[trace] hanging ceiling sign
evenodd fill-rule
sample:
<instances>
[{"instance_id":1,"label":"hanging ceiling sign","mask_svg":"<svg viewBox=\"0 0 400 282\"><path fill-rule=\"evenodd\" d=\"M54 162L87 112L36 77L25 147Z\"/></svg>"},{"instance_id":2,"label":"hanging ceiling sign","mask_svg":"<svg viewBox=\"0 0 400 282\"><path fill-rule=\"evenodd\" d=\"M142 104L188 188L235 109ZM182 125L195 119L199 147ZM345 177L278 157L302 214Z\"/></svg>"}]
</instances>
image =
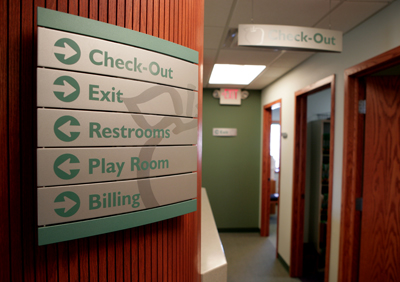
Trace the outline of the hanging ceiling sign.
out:
<instances>
[{"instance_id":1,"label":"hanging ceiling sign","mask_svg":"<svg viewBox=\"0 0 400 282\"><path fill-rule=\"evenodd\" d=\"M238 31L238 46L255 46L276 48L283 49L307 50L314 51L337 52L342 52L342 38L343 36L341 31L304 27L294 26L266 25L240 24Z\"/></svg>"}]
</instances>

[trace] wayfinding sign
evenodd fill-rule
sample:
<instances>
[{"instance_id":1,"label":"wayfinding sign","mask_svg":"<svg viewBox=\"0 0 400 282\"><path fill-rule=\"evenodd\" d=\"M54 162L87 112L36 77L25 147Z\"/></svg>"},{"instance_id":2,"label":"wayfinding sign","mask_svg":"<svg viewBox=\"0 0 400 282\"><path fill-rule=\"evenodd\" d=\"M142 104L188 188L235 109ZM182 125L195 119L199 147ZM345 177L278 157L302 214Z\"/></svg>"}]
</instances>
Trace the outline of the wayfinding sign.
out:
<instances>
[{"instance_id":1,"label":"wayfinding sign","mask_svg":"<svg viewBox=\"0 0 400 282\"><path fill-rule=\"evenodd\" d=\"M198 71L198 66L191 63L164 55L134 47L95 38L38 27L38 66L41 66L71 70L129 78L192 89L197 91Z\"/></svg>"},{"instance_id":2,"label":"wayfinding sign","mask_svg":"<svg viewBox=\"0 0 400 282\"><path fill-rule=\"evenodd\" d=\"M130 228L182 215L196 210L197 185L198 79L198 56L197 52L170 42L123 28L38 7L37 125L37 146L38 236L40 245L69 240Z\"/></svg>"},{"instance_id":3,"label":"wayfinding sign","mask_svg":"<svg viewBox=\"0 0 400 282\"><path fill-rule=\"evenodd\" d=\"M92 145L90 146L110 146L157 145L183 145L196 144L197 140L197 119L189 118L121 113L106 113L91 111L63 110L52 109L38 109L38 147L62 147L67 146L71 147Z\"/></svg>"},{"instance_id":4,"label":"wayfinding sign","mask_svg":"<svg viewBox=\"0 0 400 282\"><path fill-rule=\"evenodd\" d=\"M253 46L301 50L333 52L342 52L342 32L328 29L324 29L296 26L270 25L240 24L238 30L238 46Z\"/></svg>"},{"instance_id":5,"label":"wayfinding sign","mask_svg":"<svg viewBox=\"0 0 400 282\"><path fill-rule=\"evenodd\" d=\"M99 217L136 211L188 200L196 197L197 173L190 173L181 175L144 179L113 182L106 182L98 184L90 184L67 186L60 186L38 189L38 205L39 225L46 225L58 223Z\"/></svg>"},{"instance_id":6,"label":"wayfinding sign","mask_svg":"<svg viewBox=\"0 0 400 282\"><path fill-rule=\"evenodd\" d=\"M128 112L193 117L197 117L198 113L198 97L195 91L129 79L124 79L99 75L95 75L83 73L42 68L38 68L37 73L37 92L41 94L37 96L37 105L40 107L51 107L73 109L85 109L105 111Z\"/></svg>"},{"instance_id":7,"label":"wayfinding sign","mask_svg":"<svg viewBox=\"0 0 400 282\"><path fill-rule=\"evenodd\" d=\"M133 147L71 148L37 149L37 164L40 169L37 176L38 186L49 186L65 184L72 184L96 182L130 179L167 175L197 171L197 146L151 146L147 147Z\"/></svg>"}]
</instances>

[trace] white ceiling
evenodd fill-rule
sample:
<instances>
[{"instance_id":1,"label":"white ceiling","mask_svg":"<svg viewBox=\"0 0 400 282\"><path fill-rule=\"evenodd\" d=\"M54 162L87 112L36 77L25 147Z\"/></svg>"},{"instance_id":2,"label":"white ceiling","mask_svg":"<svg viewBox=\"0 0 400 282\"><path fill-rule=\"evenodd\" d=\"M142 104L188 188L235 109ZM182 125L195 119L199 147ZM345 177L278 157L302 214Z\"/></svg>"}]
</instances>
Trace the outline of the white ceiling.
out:
<instances>
[{"instance_id":1,"label":"white ceiling","mask_svg":"<svg viewBox=\"0 0 400 282\"><path fill-rule=\"evenodd\" d=\"M226 88L262 89L289 71L314 54L314 52L279 50L255 47L237 47L237 40L227 39L232 37L228 36L233 27L237 29L239 24L251 24L253 19L253 24L264 24L287 25L321 28L329 29L329 22L332 29L347 32L395 0L346 0L342 1L326 0L205 0L204 61L204 88ZM251 84L245 87L241 85L212 85L208 83L214 63L235 64L245 64L266 65L267 67Z\"/></svg>"}]
</instances>

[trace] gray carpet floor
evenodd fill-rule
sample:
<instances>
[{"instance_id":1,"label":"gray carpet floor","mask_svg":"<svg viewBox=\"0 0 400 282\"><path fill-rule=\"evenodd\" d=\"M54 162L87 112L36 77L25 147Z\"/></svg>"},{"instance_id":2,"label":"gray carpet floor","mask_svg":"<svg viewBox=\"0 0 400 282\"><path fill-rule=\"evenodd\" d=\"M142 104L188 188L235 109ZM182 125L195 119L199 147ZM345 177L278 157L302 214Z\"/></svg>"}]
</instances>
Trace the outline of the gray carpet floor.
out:
<instances>
[{"instance_id":1,"label":"gray carpet floor","mask_svg":"<svg viewBox=\"0 0 400 282\"><path fill-rule=\"evenodd\" d=\"M262 282L266 281L273 282L300 282L300 280L295 278L290 278L287 271L276 257L276 249L271 239L267 237L260 237L259 233L219 233L225 253L228 265L228 282Z\"/></svg>"}]
</instances>

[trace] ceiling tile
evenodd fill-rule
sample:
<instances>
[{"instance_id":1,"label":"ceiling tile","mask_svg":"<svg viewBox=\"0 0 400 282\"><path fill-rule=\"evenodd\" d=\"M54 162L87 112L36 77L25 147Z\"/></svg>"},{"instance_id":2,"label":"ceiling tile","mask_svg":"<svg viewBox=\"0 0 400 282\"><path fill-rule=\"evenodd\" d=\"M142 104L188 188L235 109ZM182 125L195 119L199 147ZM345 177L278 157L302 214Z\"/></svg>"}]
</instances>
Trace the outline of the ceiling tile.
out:
<instances>
[{"instance_id":1,"label":"ceiling tile","mask_svg":"<svg viewBox=\"0 0 400 282\"><path fill-rule=\"evenodd\" d=\"M204 29L204 48L211 49L218 49L222 36L224 29L223 27L207 27L207 25Z\"/></svg>"},{"instance_id":2,"label":"ceiling tile","mask_svg":"<svg viewBox=\"0 0 400 282\"><path fill-rule=\"evenodd\" d=\"M331 28L334 30L339 30L344 32L347 32L383 8L389 3L386 2L349 2L345 1L338 8L333 11L329 18L328 16L315 27L322 28L329 28L329 20L331 23Z\"/></svg>"},{"instance_id":3,"label":"ceiling tile","mask_svg":"<svg viewBox=\"0 0 400 282\"><path fill-rule=\"evenodd\" d=\"M314 52L309 52L303 51L305 52L295 51L285 51L280 58L273 63L271 67L288 68L292 68L310 57L316 53Z\"/></svg>"},{"instance_id":4,"label":"ceiling tile","mask_svg":"<svg viewBox=\"0 0 400 282\"><path fill-rule=\"evenodd\" d=\"M280 1L272 0L254 0L253 13L254 23L257 24L293 25L298 26L305 26L312 27L329 12L330 6L333 7L339 3L339 1L332 1L331 4L327 1L313 0L278 0ZM236 27L240 24L251 24L251 2L244 0L238 0L236 7L229 25L231 27Z\"/></svg>"},{"instance_id":5,"label":"ceiling tile","mask_svg":"<svg viewBox=\"0 0 400 282\"><path fill-rule=\"evenodd\" d=\"M224 27L225 27L230 12L230 8L233 2L233 0L205 0L204 13L205 11L204 24L205 26Z\"/></svg>"},{"instance_id":6,"label":"ceiling tile","mask_svg":"<svg viewBox=\"0 0 400 282\"><path fill-rule=\"evenodd\" d=\"M281 53L271 50L256 50L252 51L232 50L225 50L221 50L217 59L217 63L224 64L241 64L264 65L268 65Z\"/></svg>"}]
</instances>

